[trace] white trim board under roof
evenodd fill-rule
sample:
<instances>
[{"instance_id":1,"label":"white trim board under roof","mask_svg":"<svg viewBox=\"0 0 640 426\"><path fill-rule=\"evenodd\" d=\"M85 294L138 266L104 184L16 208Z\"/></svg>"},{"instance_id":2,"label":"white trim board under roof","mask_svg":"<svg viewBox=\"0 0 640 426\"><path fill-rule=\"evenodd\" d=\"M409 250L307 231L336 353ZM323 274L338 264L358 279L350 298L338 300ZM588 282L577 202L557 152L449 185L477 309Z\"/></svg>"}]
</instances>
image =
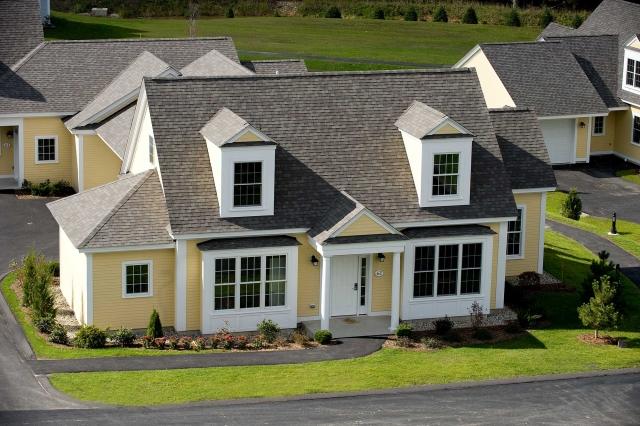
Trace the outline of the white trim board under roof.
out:
<instances>
[{"instance_id":1,"label":"white trim board under roof","mask_svg":"<svg viewBox=\"0 0 640 426\"><path fill-rule=\"evenodd\" d=\"M395 124L399 129L419 139L424 139L429 137L458 136L473 136L472 133L463 126L441 112L421 102L414 100L404 113L398 119Z\"/></svg>"}]
</instances>

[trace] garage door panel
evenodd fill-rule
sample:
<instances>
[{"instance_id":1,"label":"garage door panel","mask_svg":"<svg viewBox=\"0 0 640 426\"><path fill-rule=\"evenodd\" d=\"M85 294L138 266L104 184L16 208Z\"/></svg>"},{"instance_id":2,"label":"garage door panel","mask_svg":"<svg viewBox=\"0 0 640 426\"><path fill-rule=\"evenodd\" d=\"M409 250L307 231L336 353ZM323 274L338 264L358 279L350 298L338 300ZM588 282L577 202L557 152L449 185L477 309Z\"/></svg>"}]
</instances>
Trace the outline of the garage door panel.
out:
<instances>
[{"instance_id":1,"label":"garage door panel","mask_svg":"<svg viewBox=\"0 0 640 426\"><path fill-rule=\"evenodd\" d=\"M559 119L555 120L541 120L540 125L550 158L552 164L563 164L574 162L575 138L574 134L575 130L575 119Z\"/></svg>"}]
</instances>

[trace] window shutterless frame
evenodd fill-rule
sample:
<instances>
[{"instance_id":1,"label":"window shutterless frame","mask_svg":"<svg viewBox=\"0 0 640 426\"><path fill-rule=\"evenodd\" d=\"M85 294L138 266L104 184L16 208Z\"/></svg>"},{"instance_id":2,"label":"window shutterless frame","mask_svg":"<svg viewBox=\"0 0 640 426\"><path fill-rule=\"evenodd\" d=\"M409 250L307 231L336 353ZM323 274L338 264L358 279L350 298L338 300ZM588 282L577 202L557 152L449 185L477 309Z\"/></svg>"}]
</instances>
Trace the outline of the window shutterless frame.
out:
<instances>
[{"instance_id":1,"label":"window shutterless frame","mask_svg":"<svg viewBox=\"0 0 640 426\"><path fill-rule=\"evenodd\" d=\"M605 134L606 117L602 116L598 116L593 118L593 122L592 133L593 136L604 136Z\"/></svg>"},{"instance_id":2,"label":"window shutterless frame","mask_svg":"<svg viewBox=\"0 0 640 426\"><path fill-rule=\"evenodd\" d=\"M631 143L635 145L640 145L640 115L635 115L635 113L632 117L631 139Z\"/></svg>"},{"instance_id":3,"label":"window shutterless frame","mask_svg":"<svg viewBox=\"0 0 640 426\"><path fill-rule=\"evenodd\" d=\"M508 235L510 234L519 233L520 237L519 246L519 254L512 254L506 253L508 260L517 259L525 259L525 252L524 254L525 247L525 242L526 220L527 216L526 211L526 205L517 205L517 208L520 213L520 227L519 231L509 231L509 224L516 221L509 221L507 227L507 251L508 249Z\"/></svg>"},{"instance_id":4,"label":"window shutterless frame","mask_svg":"<svg viewBox=\"0 0 640 426\"><path fill-rule=\"evenodd\" d=\"M122 263L122 297L126 298L153 297L153 260L137 260L135 261L127 261ZM148 268L148 291L144 293L127 293L127 266L136 266L138 265L146 265Z\"/></svg>"},{"instance_id":5,"label":"window shutterless frame","mask_svg":"<svg viewBox=\"0 0 640 426\"><path fill-rule=\"evenodd\" d=\"M43 136L35 136L34 142L35 164L51 164L59 162L59 150L58 135L45 135ZM51 140L53 144L51 148ZM53 155L53 159L51 159L51 155Z\"/></svg>"}]
</instances>

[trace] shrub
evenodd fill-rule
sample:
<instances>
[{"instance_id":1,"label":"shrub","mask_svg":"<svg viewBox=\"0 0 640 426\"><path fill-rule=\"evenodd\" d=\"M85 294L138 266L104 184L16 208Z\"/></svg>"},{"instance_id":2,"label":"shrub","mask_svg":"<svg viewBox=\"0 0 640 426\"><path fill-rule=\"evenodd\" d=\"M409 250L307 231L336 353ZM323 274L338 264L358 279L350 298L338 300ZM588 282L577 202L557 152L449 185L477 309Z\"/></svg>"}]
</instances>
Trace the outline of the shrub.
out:
<instances>
[{"instance_id":1,"label":"shrub","mask_svg":"<svg viewBox=\"0 0 640 426\"><path fill-rule=\"evenodd\" d=\"M43 256L36 254L35 250L31 249L23 259L22 261L22 265L18 270L18 277L22 284L23 293L22 304L26 307L31 307L33 298L33 293L38 273L38 265L43 261Z\"/></svg>"},{"instance_id":2,"label":"shrub","mask_svg":"<svg viewBox=\"0 0 640 426\"><path fill-rule=\"evenodd\" d=\"M522 330L518 321L508 321L505 326L505 330L507 333L514 334L518 333Z\"/></svg>"},{"instance_id":3,"label":"shrub","mask_svg":"<svg viewBox=\"0 0 640 426\"><path fill-rule=\"evenodd\" d=\"M340 19L342 18L341 12L339 8L335 6L330 6L327 10L325 14L325 18Z\"/></svg>"},{"instance_id":4,"label":"shrub","mask_svg":"<svg viewBox=\"0 0 640 426\"><path fill-rule=\"evenodd\" d=\"M447 316L433 321L433 324L436 334L442 336L446 334L453 329L454 325L453 321Z\"/></svg>"},{"instance_id":5,"label":"shrub","mask_svg":"<svg viewBox=\"0 0 640 426\"><path fill-rule=\"evenodd\" d=\"M93 326L84 325L77 332L73 342L76 347L93 349L96 348L101 348L105 347L106 343L107 337L106 333L98 328Z\"/></svg>"},{"instance_id":6,"label":"shrub","mask_svg":"<svg viewBox=\"0 0 640 426\"><path fill-rule=\"evenodd\" d=\"M159 314L155 308L154 308L150 317L149 323L147 328L146 335L155 338L163 337L163 333L162 326Z\"/></svg>"},{"instance_id":7,"label":"shrub","mask_svg":"<svg viewBox=\"0 0 640 426\"><path fill-rule=\"evenodd\" d=\"M520 27L521 25L520 15L516 9L511 9L505 20L505 25L510 26L516 27Z\"/></svg>"},{"instance_id":8,"label":"shrub","mask_svg":"<svg viewBox=\"0 0 640 426\"><path fill-rule=\"evenodd\" d=\"M470 319L472 328L476 330L482 327L484 323L485 319L482 305L476 301L474 301L468 310L470 315Z\"/></svg>"},{"instance_id":9,"label":"shrub","mask_svg":"<svg viewBox=\"0 0 640 426\"><path fill-rule=\"evenodd\" d=\"M410 7L405 13L404 16L404 20L407 21L417 21L418 19L418 15L416 10L414 7Z\"/></svg>"},{"instance_id":10,"label":"shrub","mask_svg":"<svg viewBox=\"0 0 640 426\"><path fill-rule=\"evenodd\" d=\"M57 309L55 307L55 299L51 289L53 278L48 263L44 262L39 262L36 271L36 278L31 291L31 311L32 317L37 318L51 317L55 318Z\"/></svg>"},{"instance_id":11,"label":"shrub","mask_svg":"<svg viewBox=\"0 0 640 426\"><path fill-rule=\"evenodd\" d=\"M383 9L381 8L377 8L376 10L375 8L373 15L373 19L385 20L385 14Z\"/></svg>"},{"instance_id":12,"label":"shrub","mask_svg":"<svg viewBox=\"0 0 640 426\"><path fill-rule=\"evenodd\" d=\"M122 347L128 347L132 346L135 341L136 337L131 329L123 328L122 327L110 333L110 340L116 345Z\"/></svg>"},{"instance_id":13,"label":"shrub","mask_svg":"<svg viewBox=\"0 0 640 426\"><path fill-rule=\"evenodd\" d=\"M314 340L319 343L323 345L325 345L329 343L332 339L332 333L328 330L320 329L322 330L317 330L314 335Z\"/></svg>"},{"instance_id":14,"label":"shrub","mask_svg":"<svg viewBox=\"0 0 640 426\"><path fill-rule=\"evenodd\" d=\"M465 12L465 13L462 19L462 23L467 24L478 24L478 20L476 12L474 8L473 7L469 7Z\"/></svg>"},{"instance_id":15,"label":"shrub","mask_svg":"<svg viewBox=\"0 0 640 426\"><path fill-rule=\"evenodd\" d=\"M461 342L462 338L459 333L455 330L450 330L449 332L442 337L445 341L450 342Z\"/></svg>"},{"instance_id":16,"label":"shrub","mask_svg":"<svg viewBox=\"0 0 640 426\"><path fill-rule=\"evenodd\" d=\"M561 212L562 216L566 217L573 220L579 220L582 212L582 203L580 198L577 192L576 188L572 188L567 196L563 201L561 207Z\"/></svg>"},{"instance_id":17,"label":"shrub","mask_svg":"<svg viewBox=\"0 0 640 426\"><path fill-rule=\"evenodd\" d=\"M191 349L198 352L205 349L206 340L204 337L200 336L198 337L197 337L191 341Z\"/></svg>"},{"instance_id":18,"label":"shrub","mask_svg":"<svg viewBox=\"0 0 640 426\"><path fill-rule=\"evenodd\" d=\"M604 250L598 253L598 260L592 260L590 267L590 275L582 282L582 301L586 303L593 297L593 282L599 280L604 276L609 277L610 281L614 288L616 294L614 298L614 302L618 307L622 305L621 296L619 290L621 279L621 274L618 266L609 260L610 254Z\"/></svg>"},{"instance_id":19,"label":"shrub","mask_svg":"<svg viewBox=\"0 0 640 426\"><path fill-rule=\"evenodd\" d=\"M413 328L411 324L409 323L403 322L398 325L396 329L395 333L397 337L406 337L410 338L412 334Z\"/></svg>"},{"instance_id":20,"label":"shrub","mask_svg":"<svg viewBox=\"0 0 640 426\"><path fill-rule=\"evenodd\" d=\"M250 345L253 349L259 350L262 349L266 346L266 343L261 335L255 335Z\"/></svg>"},{"instance_id":21,"label":"shrub","mask_svg":"<svg viewBox=\"0 0 640 426\"><path fill-rule=\"evenodd\" d=\"M438 349L442 347L442 343L437 339L432 337L425 337L421 339L421 343L428 349Z\"/></svg>"},{"instance_id":22,"label":"shrub","mask_svg":"<svg viewBox=\"0 0 640 426\"><path fill-rule=\"evenodd\" d=\"M433 17L433 21L436 22L448 22L448 15L446 10L444 6L440 5L436 10Z\"/></svg>"},{"instance_id":23,"label":"shrub","mask_svg":"<svg viewBox=\"0 0 640 426\"><path fill-rule=\"evenodd\" d=\"M225 14L226 19L227 18L234 18L235 16L235 14L233 8L228 8Z\"/></svg>"},{"instance_id":24,"label":"shrub","mask_svg":"<svg viewBox=\"0 0 640 426\"><path fill-rule=\"evenodd\" d=\"M37 317L32 318L32 322L39 332L46 334L50 334L56 324L55 317L47 315L49 316Z\"/></svg>"},{"instance_id":25,"label":"shrub","mask_svg":"<svg viewBox=\"0 0 640 426\"><path fill-rule=\"evenodd\" d=\"M167 340L167 342L169 346L169 348L173 350L177 350L179 348L178 343L179 341L177 337L175 336L170 336Z\"/></svg>"},{"instance_id":26,"label":"shrub","mask_svg":"<svg viewBox=\"0 0 640 426\"><path fill-rule=\"evenodd\" d=\"M49 336L49 342L57 344L65 345L69 345L69 340L67 332L65 328L59 323L55 323L53 327Z\"/></svg>"},{"instance_id":27,"label":"shrub","mask_svg":"<svg viewBox=\"0 0 640 426\"><path fill-rule=\"evenodd\" d=\"M479 328L475 330L474 331L472 335L473 337L479 340L491 340L493 337L492 333L487 329L485 328Z\"/></svg>"},{"instance_id":28,"label":"shrub","mask_svg":"<svg viewBox=\"0 0 640 426\"><path fill-rule=\"evenodd\" d=\"M577 28L581 26L583 22L583 18L579 15L575 15L572 19L571 24L570 26L573 28Z\"/></svg>"},{"instance_id":29,"label":"shrub","mask_svg":"<svg viewBox=\"0 0 640 426\"><path fill-rule=\"evenodd\" d=\"M540 286L540 275L533 271L522 272L518 277L518 286Z\"/></svg>"},{"instance_id":30,"label":"shrub","mask_svg":"<svg viewBox=\"0 0 640 426\"><path fill-rule=\"evenodd\" d=\"M69 182L64 180L60 180L51 185L51 195L58 197L64 197L72 195L76 192L75 191Z\"/></svg>"},{"instance_id":31,"label":"shrub","mask_svg":"<svg viewBox=\"0 0 640 426\"><path fill-rule=\"evenodd\" d=\"M162 337L157 337L159 338L154 338L152 343L152 347L154 347L160 350L164 350L166 346L167 340L166 338Z\"/></svg>"},{"instance_id":32,"label":"shrub","mask_svg":"<svg viewBox=\"0 0 640 426\"><path fill-rule=\"evenodd\" d=\"M293 343L298 344L296 345L304 346L308 343L309 339L309 338L305 332L299 330L295 330L291 335L291 339Z\"/></svg>"},{"instance_id":33,"label":"shrub","mask_svg":"<svg viewBox=\"0 0 640 426\"><path fill-rule=\"evenodd\" d=\"M547 27L550 23L554 21L554 18L549 8L545 8L543 11L542 15L540 16L539 25L543 28Z\"/></svg>"},{"instance_id":34,"label":"shrub","mask_svg":"<svg viewBox=\"0 0 640 426\"><path fill-rule=\"evenodd\" d=\"M268 343L272 343L277 337L281 329L277 323L270 319L265 319L257 324L257 329L264 338Z\"/></svg>"},{"instance_id":35,"label":"shrub","mask_svg":"<svg viewBox=\"0 0 640 426\"><path fill-rule=\"evenodd\" d=\"M396 342L396 346L400 347L407 348L412 346L412 342L410 338L406 336L400 336L402 337L397 337Z\"/></svg>"},{"instance_id":36,"label":"shrub","mask_svg":"<svg viewBox=\"0 0 640 426\"><path fill-rule=\"evenodd\" d=\"M242 335L241 335L237 337L235 343L235 348L241 350L242 350L246 349L248 344L248 340L246 336Z\"/></svg>"},{"instance_id":37,"label":"shrub","mask_svg":"<svg viewBox=\"0 0 640 426\"><path fill-rule=\"evenodd\" d=\"M225 335L222 341L223 348L227 350L233 349L235 345L235 339L233 335L229 334Z\"/></svg>"},{"instance_id":38,"label":"shrub","mask_svg":"<svg viewBox=\"0 0 640 426\"><path fill-rule=\"evenodd\" d=\"M178 339L178 346L183 348L185 350L190 350L192 346L191 347L191 343L193 339L189 336L183 336Z\"/></svg>"},{"instance_id":39,"label":"shrub","mask_svg":"<svg viewBox=\"0 0 640 426\"><path fill-rule=\"evenodd\" d=\"M52 261L48 263L48 267L50 272L53 277L59 277L60 275L60 266L59 262L53 261Z\"/></svg>"},{"instance_id":40,"label":"shrub","mask_svg":"<svg viewBox=\"0 0 640 426\"><path fill-rule=\"evenodd\" d=\"M599 329L607 330L612 328L616 328L621 318L613 302L616 292L615 288L611 283L609 277L605 275L598 280L593 282L593 290L594 296L590 299L589 303L584 304L578 308L578 315L584 326L594 329L594 336L598 338Z\"/></svg>"}]
</instances>

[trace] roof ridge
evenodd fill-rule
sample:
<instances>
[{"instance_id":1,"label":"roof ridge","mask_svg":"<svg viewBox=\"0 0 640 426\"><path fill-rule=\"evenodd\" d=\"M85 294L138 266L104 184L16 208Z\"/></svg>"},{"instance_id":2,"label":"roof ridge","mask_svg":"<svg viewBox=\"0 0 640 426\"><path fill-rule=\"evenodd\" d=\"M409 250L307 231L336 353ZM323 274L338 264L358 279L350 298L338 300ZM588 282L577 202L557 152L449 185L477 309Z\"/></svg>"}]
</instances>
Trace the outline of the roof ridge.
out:
<instances>
[{"instance_id":1,"label":"roof ridge","mask_svg":"<svg viewBox=\"0 0 640 426\"><path fill-rule=\"evenodd\" d=\"M583 38L592 37L590 38L597 37L618 37L621 35L614 33L610 33L612 34L575 34L565 35L547 36L548 38L553 39L551 42L561 42L563 38L564 39L569 38ZM545 42L549 42L551 41L547 41Z\"/></svg>"},{"instance_id":2,"label":"roof ridge","mask_svg":"<svg viewBox=\"0 0 640 426\"><path fill-rule=\"evenodd\" d=\"M11 66L10 67L11 71L15 73L26 63L35 56L36 53L44 47L47 43L46 41L43 41L34 48L29 52L22 58L17 62Z\"/></svg>"},{"instance_id":3,"label":"roof ridge","mask_svg":"<svg viewBox=\"0 0 640 426\"><path fill-rule=\"evenodd\" d=\"M211 37L177 37L169 38L171 37L161 38L122 38L100 39L79 39L53 40L45 41L44 44L54 44L93 43L103 43L126 42L152 42L175 41L194 41L217 40L233 40L231 36L213 36Z\"/></svg>"},{"instance_id":4,"label":"roof ridge","mask_svg":"<svg viewBox=\"0 0 640 426\"><path fill-rule=\"evenodd\" d=\"M106 224L126 203L140 188L149 178L154 173L154 169L150 169L142 173L147 175L146 176L142 176L141 181L135 184L122 198L102 219L94 228L90 234L82 240L78 247L79 248L83 247L91 241L95 236ZM139 174L131 176L132 178L139 175Z\"/></svg>"},{"instance_id":5,"label":"roof ridge","mask_svg":"<svg viewBox=\"0 0 640 426\"><path fill-rule=\"evenodd\" d=\"M558 40L554 40L550 41L543 42L537 41L525 41L503 42L495 42L481 43L480 46L488 46L509 45L522 45L526 44L537 45L553 44L555 43L559 44L562 43Z\"/></svg>"}]
</instances>

